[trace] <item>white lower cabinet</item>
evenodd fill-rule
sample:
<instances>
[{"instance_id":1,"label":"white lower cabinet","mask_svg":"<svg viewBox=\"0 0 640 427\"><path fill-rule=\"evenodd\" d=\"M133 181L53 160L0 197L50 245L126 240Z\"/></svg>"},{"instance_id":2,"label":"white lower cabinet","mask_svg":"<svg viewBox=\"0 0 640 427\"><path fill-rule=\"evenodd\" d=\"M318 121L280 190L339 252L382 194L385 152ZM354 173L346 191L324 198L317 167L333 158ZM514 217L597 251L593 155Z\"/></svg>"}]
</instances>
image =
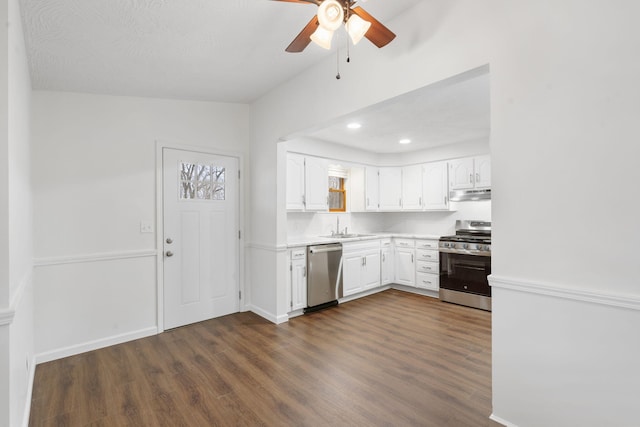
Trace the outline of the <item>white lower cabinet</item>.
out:
<instances>
[{"instance_id":1,"label":"white lower cabinet","mask_svg":"<svg viewBox=\"0 0 640 427\"><path fill-rule=\"evenodd\" d=\"M417 240L415 244L416 248L416 287L437 291L439 290L439 263L438 240L433 239Z\"/></svg>"},{"instance_id":2,"label":"white lower cabinet","mask_svg":"<svg viewBox=\"0 0 640 427\"><path fill-rule=\"evenodd\" d=\"M381 261L380 240L371 241L348 243L343 243L343 296L345 297L370 289L380 286L381 282Z\"/></svg>"},{"instance_id":3,"label":"white lower cabinet","mask_svg":"<svg viewBox=\"0 0 640 427\"><path fill-rule=\"evenodd\" d=\"M410 286L415 286L415 247L413 239L395 239L395 283Z\"/></svg>"},{"instance_id":4,"label":"white lower cabinet","mask_svg":"<svg viewBox=\"0 0 640 427\"><path fill-rule=\"evenodd\" d=\"M391 239L383 239L381 242L381 285L387 285L393 283L395 275L394 274L395 270L394 265L394 252L392 244Z\"/></svg>"},{"instance_id":5,"label":"white lower cabinet","mask_svg":"<svg viewBox=\"0 0 640 427\"><path fill-rule=\"evenodd\" d=\"M306 308L307 304L307 282L306 269L306 248L297 248L290 251L290 273L289 277L290 281L290 311L293 311Z\"/></svg>"}]
</instances>

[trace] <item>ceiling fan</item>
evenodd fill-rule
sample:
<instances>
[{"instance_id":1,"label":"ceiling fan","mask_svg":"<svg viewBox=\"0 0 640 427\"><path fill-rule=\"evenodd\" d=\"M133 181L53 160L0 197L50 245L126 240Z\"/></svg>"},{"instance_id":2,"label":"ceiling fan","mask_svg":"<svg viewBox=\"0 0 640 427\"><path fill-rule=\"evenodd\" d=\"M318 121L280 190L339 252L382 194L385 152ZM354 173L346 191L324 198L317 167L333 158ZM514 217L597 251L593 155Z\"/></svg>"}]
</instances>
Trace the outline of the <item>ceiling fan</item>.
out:
<instances>
[{"instance_id":1,"label":"ceiling fan","mask_svg":"<svg viewBox=\"0 0 640 427\"><path fill-rule=\"evenodd\" d=\"M357 44L364 36L375 45L380 48L386 45L394 39L396 35L369 14L360 6L353 7L357 0L273 0L305 4L311 3L318 5L318 12L309 22L285 50L289 52L302 52L312 41L326 49L330 49L333 34L343 23L353 43Z\"/></svg>"}]
</instances>

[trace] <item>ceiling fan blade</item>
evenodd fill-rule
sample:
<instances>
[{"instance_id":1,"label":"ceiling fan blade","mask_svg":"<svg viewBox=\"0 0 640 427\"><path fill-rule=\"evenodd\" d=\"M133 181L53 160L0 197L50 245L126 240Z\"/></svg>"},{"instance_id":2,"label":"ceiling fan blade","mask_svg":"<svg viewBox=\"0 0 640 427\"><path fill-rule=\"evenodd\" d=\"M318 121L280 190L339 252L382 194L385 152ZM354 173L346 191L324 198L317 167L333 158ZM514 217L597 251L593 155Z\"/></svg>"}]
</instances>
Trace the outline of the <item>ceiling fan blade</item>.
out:
<instances>
[{"instance_id":1,"label":"ceiling fan blade","mask_svg":"<svg viewBox=\"0 0 640 427\"><path fill-rule=\"evenodd\" d=\"M318 27L319 23L317 15L315 15L304 28L285 50L286 51L292 53L301 52L308 46L311 41L310 37L315 31Z\"/></svg>"},{"instance_id":2,"label":"ceiling fan blade","mask_svg":"<svg viewBox=\"0 0 640 427\"><path fill-rule=\"evenodd\" d=\"M358 6L352 9L352 12L359 16L361 18L371 23L371 26L365 35L365 37L371 41L375 45L380 48L386 45L394 39L396 35L362 8Z\"/></svg>"}]
</instances>

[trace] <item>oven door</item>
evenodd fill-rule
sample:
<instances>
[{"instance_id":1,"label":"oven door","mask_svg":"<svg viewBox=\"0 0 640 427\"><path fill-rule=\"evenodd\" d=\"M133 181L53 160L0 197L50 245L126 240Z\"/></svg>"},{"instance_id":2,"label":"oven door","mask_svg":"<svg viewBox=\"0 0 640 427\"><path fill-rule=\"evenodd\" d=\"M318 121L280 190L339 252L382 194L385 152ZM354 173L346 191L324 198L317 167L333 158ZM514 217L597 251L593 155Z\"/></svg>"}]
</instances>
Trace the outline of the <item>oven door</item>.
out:
<instances>
[{"instance_id":1,"label":"oven door","mask_svg":"<svg viewBox=\"0 0 640 427\"><path fill-rule=\"evenodd\" d=\"M491 274L491 256L486 256L450 253L440 252L440 288L461 292L470 293L490 297L491 295L491 289L488 282L487 276Z\"/></svg>"}]
</instances>

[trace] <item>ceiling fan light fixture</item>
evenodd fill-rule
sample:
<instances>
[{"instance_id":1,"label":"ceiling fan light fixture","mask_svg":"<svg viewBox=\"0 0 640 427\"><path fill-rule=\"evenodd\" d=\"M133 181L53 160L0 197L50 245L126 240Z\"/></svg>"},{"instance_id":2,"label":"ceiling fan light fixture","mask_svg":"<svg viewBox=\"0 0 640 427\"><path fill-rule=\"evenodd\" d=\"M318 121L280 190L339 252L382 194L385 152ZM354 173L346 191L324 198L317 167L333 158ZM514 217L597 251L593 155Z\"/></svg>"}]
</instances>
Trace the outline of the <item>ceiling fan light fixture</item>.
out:
<instances>
[{"instance_id":1,"label":"ceiling fan light fixture","mask_svg":"<svg viewBox=\"0 0 640 427\"><path fill-rule=\"evenodd\" d=\"M342 24L344 20L344 11L342 6L337 0L325 0L320 5L318 9L317 15L320 27L332 32L338 29Z\"/></svg>"},{"instance_id":2,"label":"ceiling fan light fixture","mask_svg":"<svg viewBox=\"0 0 640 427\"><path fill-rule=\"evenodd\" d=\"M371 26L371 23L365 20L354 14L349 18L345 24L345 27L354 45L356 45L365 35Z\"/></svg>"},{"instance_id":3,"label":"ceiling fan light fixture","mask_svg":"<svg viewBox=\"0 0 640 427\"><path fill-rule=\"evenodd\" d=\"M334 31L328 30L321 26L319 26L316 30L310 37L311 40L321 47L328 50L331 49L331 43Z\"/></svg>"}]
</instances>

